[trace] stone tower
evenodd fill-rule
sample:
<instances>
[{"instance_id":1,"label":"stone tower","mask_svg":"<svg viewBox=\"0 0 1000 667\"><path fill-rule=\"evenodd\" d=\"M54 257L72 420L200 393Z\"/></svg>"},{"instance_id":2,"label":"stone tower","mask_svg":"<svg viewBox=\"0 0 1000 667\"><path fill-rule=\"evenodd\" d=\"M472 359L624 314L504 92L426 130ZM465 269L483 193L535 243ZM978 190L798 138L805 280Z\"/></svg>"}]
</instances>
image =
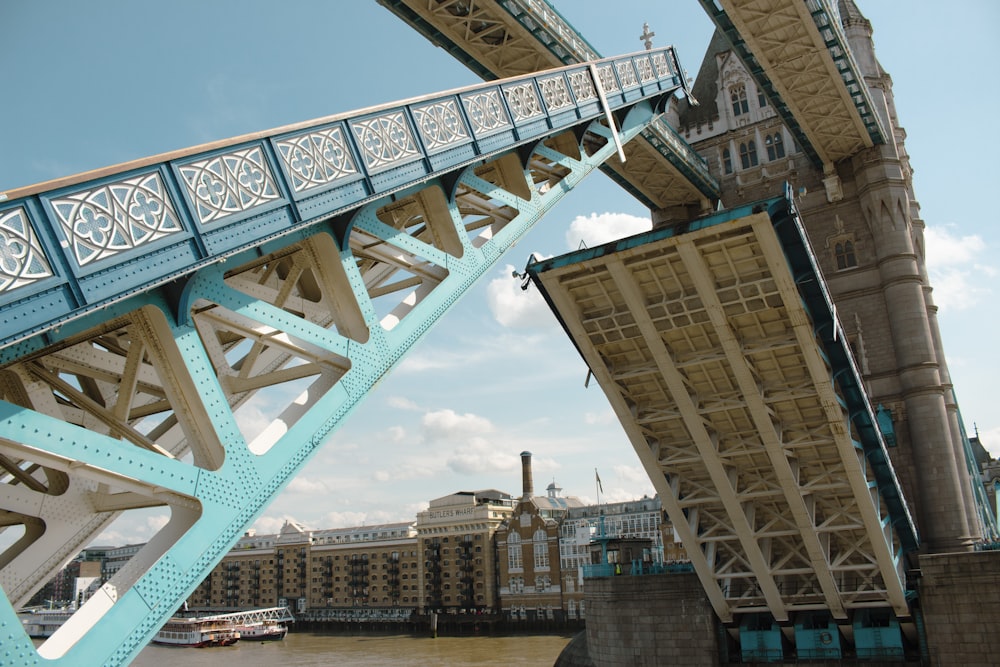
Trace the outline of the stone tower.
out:
<instances>
[{"instance_id":1,"label":"stone tower","mask_svg":"<svg viewBox=\"0 0 1000 667\"><path fill-rule=\"evenodd\" d=\"M680 102L666 118L704 158L722 185L722 205L732 207L778 195L785 181L797 192L797 203L874 406L880 405L892 412L897 444L889 452L918 524L922 542L929 552L964 550L983 537L983 526L974 504L972 480L965 461L963 440L925 264L923 224L912 184L912 173L892 95L892 82L875 57L872 26L852 0L840 0L838 8L844 31L886 133L886 143L864 150L824 170L807 156L723 36L717 32L710 44L692 89L699 106Z\"/></svg>"}]
</instances>

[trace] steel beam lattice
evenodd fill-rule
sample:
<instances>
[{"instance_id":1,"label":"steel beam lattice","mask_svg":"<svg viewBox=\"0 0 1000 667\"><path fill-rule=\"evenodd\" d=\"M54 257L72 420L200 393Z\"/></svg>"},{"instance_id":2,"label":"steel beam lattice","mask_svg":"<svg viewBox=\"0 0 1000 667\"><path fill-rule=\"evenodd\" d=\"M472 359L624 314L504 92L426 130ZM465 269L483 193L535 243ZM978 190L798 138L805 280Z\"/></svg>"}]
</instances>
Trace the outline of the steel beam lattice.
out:
<instances>
[{"instance_id":1,"label":"steel beam lattice","mask_svg":"<svg viewBox=\"0 0 1000 667\"><path fill-rule=\"evenodd\" d=\"M127 664L373 386L484 273L563 196L656 118L664 100L682 87L671 49L660 49L456 90L174 153L14 192L0 207L0 346L0 525L17 536L0 557L0 623L6 632L0 664ZM153 507L169 511L165 526L37 651L20 627L15 610L122 512ZM267 428L255 427L249 413L265 413Z\"/></svg>"},{"instance_id":2,"label":"steel beam lattice","mask_svg":"<svg viewBox=\"0 0 1000 667\"><path fill-rule=\"evenodd\" d=\"M705 10L724 34L762 90L766 91L774 106L803 149L817 165L832 171L832 165L868 147L886 142L886 133L843 31L828 0L700 0Z\"/></svg>"},{"instance_id":3,"label":"steel beam lattice","mask_svg":"<svg viewBox=\"0 0 1000 667\"><path fill-rule=\"evenodd\" d=\"M528 269L608 397L656 489L718 616L728 624L742 614L768 612L779 622L792 620L794 612L824 610L842 622L860 607L890 607L899 618L909 617L904 553L917 548L916 533L867 398L790 196L692 221L690 230L661 229L595 248L529 264Z\"/></svg>"},{"instance_id":4,"label":"steel beam lattice","mask_svg":"<svg viewBox=\"0 0 1000 667\"><path fill-rule=\"evenodd\" d=\"M560 64L580 63L599 57L597 51L546 0L463 0L439 2L420 0L378 0L382 5L484 79L513 76ZM719 198L721 186L708 169L705 159L692 149L668 123L660 118L641 133L641 138L626 147L627 162L610 161L601 169L635 198L651 209L681 209L692 216L709 211ZM687 81L679 62L672 64L681 75L680 85L689 93Z\"/></svg>"}]
</instances>

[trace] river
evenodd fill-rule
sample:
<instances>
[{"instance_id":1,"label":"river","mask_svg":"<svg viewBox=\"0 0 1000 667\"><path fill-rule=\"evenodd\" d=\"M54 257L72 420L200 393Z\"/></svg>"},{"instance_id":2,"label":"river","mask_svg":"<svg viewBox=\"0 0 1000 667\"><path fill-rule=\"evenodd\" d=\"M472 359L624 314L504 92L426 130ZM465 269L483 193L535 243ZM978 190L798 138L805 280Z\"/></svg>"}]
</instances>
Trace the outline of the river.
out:
<instances>
[{"instance_id":1,"label":"river","mask_svg":"<svg viewBox=\"0 0 1000 667\"><path fill-rule=\"evenodd\" d=\"M407 635L338 635L292 632L282 642L240 642L230 647L200 649L167 647L151 645L142 650L132 665L136 667L327 667L334 664L340 667L362 667L401 666L424 667L473 665L479 667L551 667L572 637L551 635L440 637L436 638Z\"/></svg>"}]
</instances>

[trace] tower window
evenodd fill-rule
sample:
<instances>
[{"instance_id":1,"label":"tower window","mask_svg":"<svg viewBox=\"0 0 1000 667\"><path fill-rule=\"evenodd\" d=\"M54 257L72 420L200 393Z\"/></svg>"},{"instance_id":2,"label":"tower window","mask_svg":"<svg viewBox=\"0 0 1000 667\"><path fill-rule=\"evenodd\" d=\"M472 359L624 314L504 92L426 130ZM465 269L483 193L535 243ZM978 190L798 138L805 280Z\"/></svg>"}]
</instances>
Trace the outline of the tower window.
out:
<instances>
[{"instance_id":1,"label":"tower window","mask_svg":"<svg viewBox=\"0 0 1000 667\"><path fill-rule=\"evenodd\" d=\"M740 159L742 168L745 169L758 165L758 159L754 140L749 142L740 144Z\"/></svg>"},{"instance_id":2,"label":"tower window","mask_svg":"<svg viewBox=\"0 0 1000 667\"><path fill-rule=\"evenodd\" d=\"M729 148L725 148L722 153L723 169L725 174L731 174L733 170L732 158L731 153Z\"/></svg>"},{"instance_id":3,"label":"tower window","mask_svg":"<svg viewBox=\"0 0 1000 667\"><path fill-rule=\"evenodd\" d=\"M742 84L733 88L731 92L731 102L734 116L738 116L749 111L747 96L745 87Z\"/></svg>"},{"instance_id":4,"label":"tower window","mask_svg":"<svg viewBox=\"0 0 1000 667\"><path fill-rule=\"evenodd\" d=\"M779 131L772 135L767 135L765 139L765 144L769 162L785 157L785 154L781 132Z\"/></svg>"},{"instance_id":5,"label":"tower window","mask_svg":"<svg viewBox=\"0 0 1000 667\"><path fill-rule=\"evenodd\" d=\"M857 266L853 242L849 240L838 242L834 246L837 269L841 270Z\"/></svg>"}]
</instances>

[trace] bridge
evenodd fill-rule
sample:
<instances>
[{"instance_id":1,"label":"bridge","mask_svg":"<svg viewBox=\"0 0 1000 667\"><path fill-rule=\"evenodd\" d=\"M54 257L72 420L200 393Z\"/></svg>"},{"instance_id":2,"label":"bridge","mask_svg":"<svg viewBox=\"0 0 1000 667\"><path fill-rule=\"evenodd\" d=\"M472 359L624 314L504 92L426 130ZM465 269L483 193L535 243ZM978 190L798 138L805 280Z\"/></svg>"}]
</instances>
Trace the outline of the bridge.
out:
<instances>
[{"instance_id":1,"label":"bridge","mask_svg":"<svg viewBox=\"0 0 1000 667\"><path fill-rule=\"evenodd\" d=\"M3 525L21 527L23 534L3 555L3 622L12 627L18 607L122 511L156 505L170 508L170 523L38 650L38 655L59 664L127 663L370 389L465 291L559 200L656 118L666 99L682 88L673 50L666 48L516 77L344 115L139 161L59 183L58 188L17 191L0 209L6 244L2 301L4 318L0 415L4 476ZM240 410L259 392L304 378L309 383L262 435L248 433ZM29 640L20 638L12 662L35 653Z\"/></svg>"},{"instance_id":2,"label":"bridge","mask_svg":"<svg viewBox=\"0 0 1000 667\"><path fill-rule=\"evenodd\" d=\"M916 638L907 596L913 593L906 554L918 548L917 530L890 462L879 413L871 405L789 192L784 197L702 218L682 234L666 228L529 265L528 270L607 395L655 487L720 620L735 625L763 612L784 625L803 613L827 612L837 624L851 624L857 611L883 607L904 620L904 629Z\"/></svg>"},{"instance_id":3,"label":"bridge","mask_svg":"<svg viewBox=\"0 0 1000 667\"><path fill-rule=\"evenodd\" d=\"M3 470L2 525L22 530L22 537L0 557L0 623L12 628L16 608L121 512L142 507L169 507L169 524L40 649L12 630L0 666L44 659L56 664L126 664L370 390L504 252L591 172L600 168L650 209L658 228L644 239L530 267L614 405L687 548L719 619L732 624L763 614L779 624L810 610L849 624L859 610L884 609L913 634L906 555L922 541L887 452L885 415L870 401L790 193L717 215L721 186L705 162L661 116L675 94L691 92L671 48L605 59L541 0L379 1L483 77L488 83L179 151L12 193L0 205L4 248L0 287L0 464ZM702 3L738 52L822 177L828 203L844 198L837 165L891 140L827 1L707 2ZM963 517L959 532L931 523L931 544L967 543L991 528L966 474L939 512ZM262 434L251 433L240 410L276 387L302 382L307 387Z\"/></svg>"}]
</instances>

